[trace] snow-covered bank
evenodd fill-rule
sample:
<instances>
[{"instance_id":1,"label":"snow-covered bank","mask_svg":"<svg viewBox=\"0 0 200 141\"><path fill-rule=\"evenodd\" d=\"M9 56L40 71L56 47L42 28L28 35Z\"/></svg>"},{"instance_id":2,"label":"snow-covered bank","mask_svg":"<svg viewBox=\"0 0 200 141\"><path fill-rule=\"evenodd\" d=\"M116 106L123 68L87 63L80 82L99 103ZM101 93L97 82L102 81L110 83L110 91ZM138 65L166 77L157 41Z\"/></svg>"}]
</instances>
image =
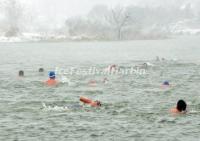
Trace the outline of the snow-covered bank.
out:
<instances>
[{"instance_id":1,"label":"snow-covered bank","mask_svg":"<svg viewBox=\"0 0 200 141\"><path fill-rule=\"evenodd\" d=\"M179 21L173 25L171 26L171 30L170 32L177 35L200 35L200 29L199 22L200 22L198 19L190 20L189 20L185 19L187 20Z\"/></svg>"},{"instance_id":2,"label":"snow-covered bank","mask_svg":"<svg viewBox=\"0 0 200 141\"><path fill-rule=\"evenodd\" d=\"M181 30L177 30L176 29L175 34L182 35L200 35L200 29L179 29Z\"/></svg>"},{"instance_id":3,"label":"snow-covered bank","mask_svg":"<svg viewBox=\"0 0 200 141\"><path fill-rule=\"evenodd\" d=\"M44 34L28 33L24 33L19 36L14 37L10 37L0 36L0 42L20 42L33 42L50 41L86 41L113 41L112 39L108 40L104 39L99 39L96 37L94 37L90 36L90 37L85 35L75 36L70 37L65 35L48 34ZM151 35L143 36L139 36L136 38L131 40L149 40L162 39L169 38L169 37L174 35L177 36L187 35L191 36L196 35L200 35L200 29L176 29L178 30L173 30L169 36L161 36L159 37Z\"/></svg>"},{"instance_id":4,"label":"snow-covered bank","mask_svg":"<svg viewBox=\"0 0 200 141\"><path fill-rule=\"evenodd\" d=\"M10 37L0 36L0 42L32 42L45 41L49 40L50 41L68 40L67 36L63 35L47 34L30 33L29 33L24 33L20 35L15 37Z\"/></svg>"}]
</instances>

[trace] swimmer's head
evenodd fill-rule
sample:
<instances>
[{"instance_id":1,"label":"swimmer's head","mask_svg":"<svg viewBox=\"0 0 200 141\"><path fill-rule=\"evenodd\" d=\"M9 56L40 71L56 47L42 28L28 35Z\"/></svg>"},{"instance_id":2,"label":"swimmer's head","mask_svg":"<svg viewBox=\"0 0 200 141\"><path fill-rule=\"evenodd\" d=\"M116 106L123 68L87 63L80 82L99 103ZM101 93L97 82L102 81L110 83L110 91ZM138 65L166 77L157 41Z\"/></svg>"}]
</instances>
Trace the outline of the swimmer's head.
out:
<instances>
[{"instance_id":1,"label":"swimmer's head","mask_svg":"<svg viewBox=\"0 0 200 141\"><path fill-rule=\"evenodd\" d=\"M95 101L97 106L101 106L101 102L97 100Z\"/></svg>"},{"instance_id":2,"label":"swimmer's head","mask_svg":"<svg viewBox=\"0 0 200 141\"><path fill-rule=\"evenodd\" d=\"M112 67L116 67L115 63L114 65L113 63Z\"/></svg>"},{"instance_id":3,"label":"swimmer's head","mask_svg":"<svg viewBox=\"0 0 200 141\"><path fill-rule=\"evenodd\" d=\"M164 80L163 85L169 86L169 81L165 81Z\"/></svg>"},{"instance_id":4,"label":"swimmer's head","mask_svg":"<svg viewBox=\"0 0 200 141\"><path fill-rule=\"evenodd\" d=\"M180 112L186 111L187 104L186 103L184 100L179 100L177 103L177 110Z\"/></svg>"},{"instance_id":5,"label":"swimmer's head","mask_svg":"<svg viewBox=\"0 0 200 141\"><path fill-rule=\"evenodd\" d=\"M54 71L50 71L49 74L49 78L51 79L55 79L56 75L55 77L55 72Z\"/></svg>"},{"instance_id":6,"label":"swimmer's head","mask_svg":"<svg viewBox=\"0 0 200 141\"><path fill-rule=\"evenodd\" d=\"M39 72L44 72L44 69L43 68L39 68Z\"/></svg>"},{"instance_id":7,"label":"swimmer's head","mask_svg":"<svg viewBox=\"0 0 200 141\"><path fill-rule=\"evenodd\" d=\"M24 71L20 70L19 72L19 76L22 77L24 76Z\"/></svg>"},{"instance_id":8,"label":"swimmer's head","mask_svg":"<svg viewBox=\"0 0 200 141\"><path fill-rule=\"evenodd\" d=\"M106 78L104 78L103 81L104 82L108 81L108 79Z\"/></svg>"},{"instance_id":9,"label":"swimmer's head","mask_svg":"<svg viewBox=\"0 0 200 141\"><path fill-rule=\"evenodd\" d=\"M143 63L144 68L145 67L148 67L148 64L147 63Z\"/></svg>"}]
</instances>

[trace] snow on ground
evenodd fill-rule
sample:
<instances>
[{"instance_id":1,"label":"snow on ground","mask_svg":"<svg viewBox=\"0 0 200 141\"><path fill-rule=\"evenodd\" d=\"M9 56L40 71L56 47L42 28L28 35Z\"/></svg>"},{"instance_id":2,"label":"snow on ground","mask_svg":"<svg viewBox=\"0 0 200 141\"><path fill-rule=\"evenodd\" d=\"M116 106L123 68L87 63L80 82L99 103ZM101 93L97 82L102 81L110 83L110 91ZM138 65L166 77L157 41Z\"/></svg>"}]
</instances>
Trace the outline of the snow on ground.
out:
<instances>
[{"instance_id":1,"label":"snow on ground","mask_svg":"<svg viewBox=\"0 0 200 141\"><path fill-rule=\"evenodd\" d=\"M84 40L90 41L97 40L97 38L95 37L90 37L85 35L73 36L69 36L57 34L45 33L23 33L15 37L6 37L2 35L0 35L0 42L30 42L47 41L80 41ZM182 24L182 22L181 22L173 25L171 25L170 32L173 35L200 35L200 28L192 28Z\"/></svg>"}]
</instances>

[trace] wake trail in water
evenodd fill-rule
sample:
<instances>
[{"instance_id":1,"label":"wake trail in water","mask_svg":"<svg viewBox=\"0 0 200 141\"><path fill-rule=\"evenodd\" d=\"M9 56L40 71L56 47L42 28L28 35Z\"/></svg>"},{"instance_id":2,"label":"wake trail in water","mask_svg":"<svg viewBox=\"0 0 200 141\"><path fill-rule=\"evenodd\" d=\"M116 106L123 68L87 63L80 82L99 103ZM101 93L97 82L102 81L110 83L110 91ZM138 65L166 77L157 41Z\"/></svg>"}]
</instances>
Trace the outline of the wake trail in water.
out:
<instances>
[{"instance_id":1,"label":"wake trail in water","mask_svg":"<svg viewBox=\"0 0 200 141\"><path fill-rule=\"evenodd\" d=\"M69 111L69 108L65 106L56 106L58 105L52 106L48 106L44 103L42 103L42 107L43 105L42 109L45 111L59 111L60 112L65 111Z\"/></svg>"}]
</instances>

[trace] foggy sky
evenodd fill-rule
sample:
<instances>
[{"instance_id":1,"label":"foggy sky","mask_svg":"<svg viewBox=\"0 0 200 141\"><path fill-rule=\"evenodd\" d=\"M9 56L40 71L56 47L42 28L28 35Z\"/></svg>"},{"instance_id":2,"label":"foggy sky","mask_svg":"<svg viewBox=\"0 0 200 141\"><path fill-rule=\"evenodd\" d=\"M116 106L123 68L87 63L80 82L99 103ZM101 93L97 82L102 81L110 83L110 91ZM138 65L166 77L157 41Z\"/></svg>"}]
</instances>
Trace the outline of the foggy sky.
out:
<instances>
[{"instance_id":1,"label":"foggy sky","mask_svg":"<svg viewBox=\"0 0 200 141\"><path fill-rule=\"evenodd\" d=\"M161 5L163 6L176 5L180 5L184 3L185 2L189 3L190 2L196 5L196 3L199 3L199 0L19 0L29 4L29 6L35 10L43 16L47 16L51 18L55 18L60 19L78 15L83 15L87 13L91 10L94 5L100 4L104 4L108 6L109 7L113 7L117 5L127 6L130 5L140 5L145 6L143 5L153 6L157 6Z\"/></svg>"},{"instance_id":2,"label":"foggy sky","mask_svg":"<svg viewBox=\"0 0 200 141\"><path fill-rule=\"evenodd\" d=\"M96 5L101 4L106 5L110 8L117 6L117 5L124 6L134 5L145 6L155 7L160 6L168 7L171 6L180 6L184 4L182 3L189 3L193 4L194 8L199 9L200 5L200 0L17 0L17 2L21 2L22 3L24 8L29 9L26 11L30 11L31 16L35 18L38 23L51 23L51 26L55 27L58 26L63 26L60 24L63 24L66 19L73 16L80 16L85 15ZM3 1L7 1L5 0L0 0Z\"/></svg>"}]
</instances>

